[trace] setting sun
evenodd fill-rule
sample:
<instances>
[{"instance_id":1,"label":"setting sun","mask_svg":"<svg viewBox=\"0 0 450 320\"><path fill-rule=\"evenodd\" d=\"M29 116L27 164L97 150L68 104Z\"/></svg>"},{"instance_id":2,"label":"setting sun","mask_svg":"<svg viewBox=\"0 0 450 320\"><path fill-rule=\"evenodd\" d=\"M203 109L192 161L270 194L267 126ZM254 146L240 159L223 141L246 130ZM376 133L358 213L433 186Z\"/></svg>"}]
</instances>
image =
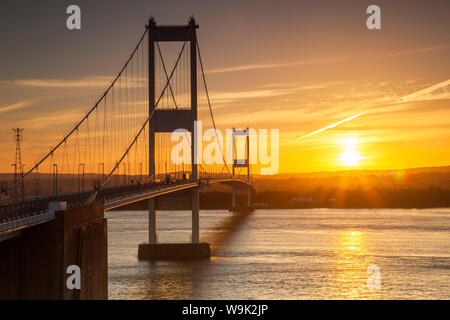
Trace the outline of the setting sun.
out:
<instances>
[{"instance_id":1,"label":"setting sun","mask_svg":"<svg viewBox=\"0 0 450 320\"><path fill-rule=\"evenodd\" d=\"M344 152L340 154L340 160L342 165L349 166L355 166L359 164L359 162L362 158L360 153L356 150L357 143L356 139L352 139L350 138L342 141L343 149L344 147Z\"/></svg>"}]
</instances>

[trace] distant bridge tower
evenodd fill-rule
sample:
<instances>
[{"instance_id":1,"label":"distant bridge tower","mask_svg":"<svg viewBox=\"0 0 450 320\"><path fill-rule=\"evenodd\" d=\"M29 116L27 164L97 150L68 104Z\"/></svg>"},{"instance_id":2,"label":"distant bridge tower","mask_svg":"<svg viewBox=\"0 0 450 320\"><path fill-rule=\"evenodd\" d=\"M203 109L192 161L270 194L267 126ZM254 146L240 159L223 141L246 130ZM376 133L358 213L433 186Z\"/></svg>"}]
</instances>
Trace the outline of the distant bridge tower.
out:
<instances>
[{"instance_id":1,"label":"distant bridge tower","mask_svg":"<svg viewBox=\"0 0 450 320\"><path fill-rule=\"evenodd\" d=\"M233 127L232 132L232 144L233 160L233 164L232 168L233 172L233 177L235 174L235 168L247 168L247 182L250 183L250 173L249 152L250 152L249 145L249 127L245 130L235 130ZM246 147L244 158L245 159L237 159L238 153L237 151L236 153L235 142L235 137L239 137L240 136L244 136L246 137L245 141Z\"/></svg>"},{"instance_id":2,"label":"distant bridge tower","mask_svg":"<svg viewBox=\"0 0 450 320\"><path fill-rule=\"evenodd\" d=\"M250 131L248 127L246 130L235 130L233 127L232 132L232 140L231 144L232 156L233 163L232 168L233 177L235 176L236 168L246 168L247 174L247 182L250 186L251 181L250 176L251 178L250 161L249 162L250 154ZM252 211L251 199L252 193L252 189L249 185L246 189L244 189L233 186L232 195L232 206L231 211ZM235 146L235 137L239 137L244 135L245 139L245 150L243 159L238 159L238 153ZM236 199L238 195L247 195L247 201L246 205L237 205Z\"/></svg>"}]
</instances>

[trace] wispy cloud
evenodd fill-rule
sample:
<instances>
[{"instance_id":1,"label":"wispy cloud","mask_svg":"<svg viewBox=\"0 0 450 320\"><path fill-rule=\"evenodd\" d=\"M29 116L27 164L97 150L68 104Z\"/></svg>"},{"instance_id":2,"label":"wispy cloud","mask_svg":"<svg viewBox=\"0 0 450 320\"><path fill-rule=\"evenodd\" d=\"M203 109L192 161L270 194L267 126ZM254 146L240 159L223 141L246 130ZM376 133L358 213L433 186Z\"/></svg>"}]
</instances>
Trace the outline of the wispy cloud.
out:
<instances>
[{"instance_id":1,"label":"wispy cloud","mask_svg":"<svg viewBox=\"0 0 450 320\"><path fill-rule=\"evenodd\" d=\"M252 89L246 90L223 92L225 91L215 91L211 92L211 98L214 103L226 103L233 102L239 100L245 99L260 98L266 98L294 94L302 91L324 89L336 85L344 83L345 82L327 82L307 84L298 84L292 83L288 84L282 83L278 83L262 85Z\"/></svg>"},{"instance_id":2,"label":"wispy cloud","mask_svg":"<svg viewBox=\"0 0 450 320\"><path fill-rule=\"evenodd\" d=\"M444 44L446 45L438 45L411 49L377 55L355 55L332 58L331 57L325 58L311 59L302 61L283 63L272 63L252 64L220 68L207 71L208 74L212 74L232 72L243 71L258 70L278 68L293 67L318 64L333 63L358 59L358 60L377 59L395 57L418 54L430 52L441 51L450 48L450 45Z\"/></svg>"},{"instance_id":3,"label":"wispy cloud","mask_svg":"<svg viewBox=\"0 0 450 320\"><path fill-rule=\"evenodd\" d=\"M277 96L294 93L297 90L290 88L279 88L277 89L269 89L251 90L247 90L228 92L212 92L211 94L212 100L216 103L225 103L234 101L242 99L259 98L264 98Z\"/></svg>"},{"instance_id":4,"label":"wispy cloud","mask_svg":"<svg viewBox=\"0 0 450 320\"><path fill-rule=\"evenodd\" d=\"M293 66L297 64L295 63L281 63L277 64L258 64L244 65L233 67L215 69L205 72L208 74L225 73L227 72L244 71L262 69L278 68L283 67Z\"/></svg>"},{"instance_id":5,"label":"wispy cloud","mask_svg":"<svg viewBox=\"0 0 450 320\"><path fill-rule=\"evenodd\" d=\"M377 58L384 58L402 56L418 54L431 52L440 51L450 48L450 45L446 44L444 45L438 45L425 47L417 48L406 50L390 53L382 54L376 57Z\"/></svg>"},{"instance_id":6,"label":"wispy cloud","mask_svg":"<svg viewBox=\"0 0 450 320\"><path fill-rule=\"evenodd\" d=\"M28 107L29 106L32 104L31 101L22 101L9 105L1 107L0 108L0 114L3 113L12 111Z\"/></svg>"},{"instance_id":7,"label":"wispy cloud","mask_svg":"<svg viewBox=\"0 0 450 320\"><path fill-rule=\"evenodd\" d=\"M293 88L299 91L304 90L312 90L323 89L328 88L332 86L344 84L347 82L343 81L330 81L328 82L319 82L306 84L296 83L272 83L261 85L256 87L257 89L278 88Z\"/></svg>"},{"instance_id":8,"label":"wispy cloud","mask_svg":"<svg viewBox=\"0 0 450 320\"><path fill-rule=\"evenodd\" d=\"M5 81L7 84L19 86L34 87L62 88L69 88L92 87L105 87L107 83L111 81L112 77L100 76L92 76L88 77L73 79L40 79L36 78L28 79L20 79Z\"/></svg>"},{"instance_id":9,"label":"wispy cloud","mask_svg":"<svg viewBox=\"0 0 450 320\"><path fill-rule=\"evenodd\" d=\"M415 101L433 100L442 99L450 99L450 89L449 91L450 83L450 79L447 80L423 89L407 95L401 99L406 102Z\"/></svg>"},{"instance_id":10,"label":"wispy cloud","mask_svg":"<svg viewBox=\"0 0 450 320\"><path fill-rule=\"evenodd\" d=\"M72 79L20 79L5 81L2 82L10 85L30 87L51 88L94 88L106 88L111 82L114 78L110 76L91 76L87 77ZM136 78L133 80L129 78L127 83L123 82L121 83L121 87L141 87L146 85L146 79L140 78Z\"/></svg>"},{"instance_id":11,"label":"wispy cloud","mask_svg":"<svg viewBox=\"0 0 450 320\"><path fill-rule=\"evenodd\" d=\"M317 64L326 63L330 63L337 62L349 59L350 57L340 57L336 58L331 58L313 59L295 62L285 63L278 63L258 64L254 64L244 65L232 67L214 69L207 72L209 74L223 73L230 72L243 71L254 70L267 69L288 67L297 66Z\"/></svg>"}]
</instances>

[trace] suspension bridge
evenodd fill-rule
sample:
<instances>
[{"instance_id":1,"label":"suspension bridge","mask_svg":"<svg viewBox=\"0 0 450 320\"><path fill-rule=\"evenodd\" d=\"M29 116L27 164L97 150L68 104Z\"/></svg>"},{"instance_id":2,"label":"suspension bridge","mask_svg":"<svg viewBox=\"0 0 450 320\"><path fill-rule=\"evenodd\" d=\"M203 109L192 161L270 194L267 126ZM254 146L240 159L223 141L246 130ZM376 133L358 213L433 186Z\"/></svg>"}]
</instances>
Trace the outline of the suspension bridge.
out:
<instances>
[{"instance_id":1,"label":"suspension bridge","mask_svg":"<svg viewBox=\"0 0 450 320\"><path fill-rule=\"evenodd\" d=\"M157 25L152 17L123 66L96 102L65 135L24 173L22 164L16 165L14 176L3 191L5 200L0 201L0 273L2 280L8 279L9 289L0 294L7 297L16 296L33 297L38 293L48 297L67 298L105 297L106 258L106 221L103 212L141 201L149 201L148 243L139 245L138 259L191 258L210 257L209 244L200 242L199 214L199 189L219 184L232 187L232 210L251 210L252 191L249 157L249 130L231 130L231 138L224 142L217 127L210 98L200 49L196 31L198 26L192 16L187 25L175 26ZM192 229L191 244L162 244L157 242L157 213L160 197L181 197L185 208L192 210ZM74 294L64 288L63 276L68 264L81 265L86 290ZM185 161L174 161L174 151L181 143L171 135L176 130L185 136L190 154L182 156ZM211 145L204 146L195 135L199 122L202 129L213 133ZM207 147L214 150L214 161L196 161ZM246 145L243 152L237 151L235 139L242 139ZM58 274L56 283L52 280L52 290L46 282L52 279L52 271ZM36 288L37 283L44 286L46 291ZM27 284L24 279L29 279L32 284Z\"/></svg>"}]
</instances>

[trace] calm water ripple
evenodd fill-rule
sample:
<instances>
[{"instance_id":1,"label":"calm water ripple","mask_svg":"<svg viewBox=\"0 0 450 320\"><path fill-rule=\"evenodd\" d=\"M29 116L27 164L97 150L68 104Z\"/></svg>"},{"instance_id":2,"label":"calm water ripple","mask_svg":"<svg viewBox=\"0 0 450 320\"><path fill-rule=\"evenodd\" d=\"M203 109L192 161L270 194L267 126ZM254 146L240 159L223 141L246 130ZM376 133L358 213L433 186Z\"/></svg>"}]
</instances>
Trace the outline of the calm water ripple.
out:
<instances>
[{"instance_id":1,"label":"calm water ripple","mask_svg":"<svg viewBox=\"0 0 450 320\"><path fill-rule=\"evenodd\" d=\"M148 239L148 224L147 213L142 211L124 211L108 212L109 298L114 299L450 299L450 208L415 210L389 209L363 210L359 209L259 210L247 215L232 214L227 211L201 211L201 240L211 243L213 256L210 260L177 262L170 261L142 262L137 261L137 246ZM158 216L158 242L186 242L190 240L190 213L186 211L159 211ZM367 268L372 265L379 266L381 273L381 289L369 290L367 286Z\"/></svg>"}]
</instances>

